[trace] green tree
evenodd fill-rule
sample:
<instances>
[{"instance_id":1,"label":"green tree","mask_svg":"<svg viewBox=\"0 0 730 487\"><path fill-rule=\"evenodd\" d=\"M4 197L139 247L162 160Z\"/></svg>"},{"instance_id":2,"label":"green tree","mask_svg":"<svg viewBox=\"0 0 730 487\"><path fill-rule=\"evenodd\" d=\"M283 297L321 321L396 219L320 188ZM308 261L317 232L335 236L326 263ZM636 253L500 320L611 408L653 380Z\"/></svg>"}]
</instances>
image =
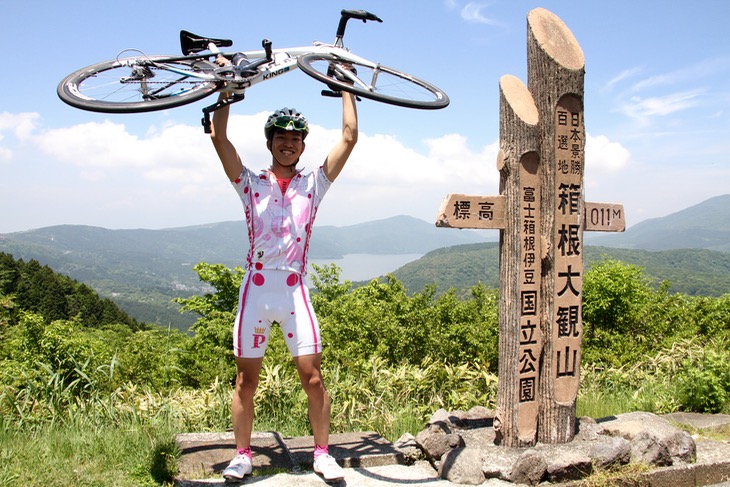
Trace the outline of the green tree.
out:
<instances>
[{"instance_id":1,"label":"green tree","mask_svg":"<svg viewBox=\"0 0 730 487\"><path fill-rule=\"evenodd\" d=\"M232 329L238 302L239 289L246 271L239 267L232 270L221 264L210 264L202 262L193 267L202 282L209 284L213 290L202 296L192 296L188 298L176 298L174 301L182 305L180 312L192 311L200 316L191 329L195 336L187 343L186 352L180 356L180 364L186 375L185 384L195 387L207 386L219 378L232 382L235 375L235 369L232 358Z\"/></svg>"},{"instance_id":2,"label":"green tree","mask_svg":"<svg viewBox=\"0 0 730 487\"><path fill-rule=\"evenodd\" d=\"M316 289L312 299L322 328L326 359L348 364L355 360L379 356L391 364L407 363L417 365L426 359L452 364L470 362L488 364L496 370L497 362L497 332L498 328L496 292L491 294L481 285L475 286L469 299L459 299L453 289L437 298L434 285L427 286L420 292L409 295L403 283L390 274L381 280L374 280L353 290L348 280L340 284L337 266L327 266L323 268L315 267L316 275L312 279Z\"/></svg>"},{"instance_id":3,"label":"green tree","mask_svg":"<svg viewBox=\"0 0 730 487\"><path fill-rule=\"evenodd\" d=\"M623 363L627 353L639 353L646 350L648 341L656 343L651 323L643 319L648 304L654 295L650 280L644 276L642 268L611 259L605 259L590 268L585 274L583 285L584 357L587 362L604 361ZM619 356L614 355L618 351Z\"/></svg>"},{"instance_id":4,"label":"green tree","mask_svg":"<svg viewBox=\"0 0 730 487\"><path fill-rule=\"evenodd\" d=\"M137 384L146 384L157 390L168 390L172 387L182 384L187 376L181 365L184 361L181 357L189 353L186 348L190 338L176 330L164 330L159 328L132 333L125 339L122 346L119 350L119 365L123 379Z\"/></svg>"}]
</instances>

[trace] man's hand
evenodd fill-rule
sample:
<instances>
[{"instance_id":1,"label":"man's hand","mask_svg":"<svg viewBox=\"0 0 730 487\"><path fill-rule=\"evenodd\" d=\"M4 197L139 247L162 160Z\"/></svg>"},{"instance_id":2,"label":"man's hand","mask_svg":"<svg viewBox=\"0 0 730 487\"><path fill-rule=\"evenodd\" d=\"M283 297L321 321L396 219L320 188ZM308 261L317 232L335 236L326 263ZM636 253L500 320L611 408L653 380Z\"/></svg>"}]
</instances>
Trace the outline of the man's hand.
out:
<instances>
[{"instance_id":1,"label":"man's hand","mask_svg":"<svg viewBox=\"0 0 730 487\"><path fill-rule=\"evenodd\" d=\"M230 66L232 65L231 61L229 60L221 54L218 54L216 58L215 63L221 67Z\"/></svg>"},{"instance_id":2,"label":"man's hand","mask_svg":"<svg viewBox=\"0 0 730 487\"><path fill-rule=\"evenodd\" d=\"M354 82L351 78L340 72L343 70L350 71L353 75L357 76L357 71L351 64L347 63L348 64L343 63L341 64L332 65L330 69L333 77L339 81L352 85Z\"/></svg>"}]
</instances>

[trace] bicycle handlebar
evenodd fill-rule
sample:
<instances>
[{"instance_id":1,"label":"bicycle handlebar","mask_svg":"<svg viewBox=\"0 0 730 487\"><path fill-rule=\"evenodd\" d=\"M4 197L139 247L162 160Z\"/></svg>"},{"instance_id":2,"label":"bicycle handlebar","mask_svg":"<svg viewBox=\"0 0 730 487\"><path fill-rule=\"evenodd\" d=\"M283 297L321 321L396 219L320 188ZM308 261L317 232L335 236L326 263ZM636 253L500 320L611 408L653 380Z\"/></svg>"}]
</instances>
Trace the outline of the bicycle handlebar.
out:
<instances>
[{"instance_id":1,"label":"bicycle handlebar","mask_svg":"<svg viewBox=\"0 0 730 487\"><path fill-rule=\"evenodd\" d=\"M341 39L344 35L346 27L347 21L352 18L360 20L364 22L370 21L383 22L382 20L374 14L363 10L341 10L341 17L336 34L337 38Z\"/></svg>"}]
</instances>

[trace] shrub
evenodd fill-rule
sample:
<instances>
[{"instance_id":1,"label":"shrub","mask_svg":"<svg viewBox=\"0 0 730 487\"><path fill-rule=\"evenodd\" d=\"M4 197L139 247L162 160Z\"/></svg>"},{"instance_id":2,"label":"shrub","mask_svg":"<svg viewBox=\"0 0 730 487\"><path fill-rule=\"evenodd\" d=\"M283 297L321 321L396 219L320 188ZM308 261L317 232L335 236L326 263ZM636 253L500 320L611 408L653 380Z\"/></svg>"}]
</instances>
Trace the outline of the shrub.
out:
<instances>
[{"instance_id":1,"label":"shrub","mask_svg":"<svg viewBox=\"0 0 730 487\"><path fill-rule=\"evenodd\" d=\"M698 349L684 359L676 381L677 395L682 409L698 412L713 413L718 413L730 411L730 362L730 353L727 342L713 342Z\"/></svg>"}]
</instances>

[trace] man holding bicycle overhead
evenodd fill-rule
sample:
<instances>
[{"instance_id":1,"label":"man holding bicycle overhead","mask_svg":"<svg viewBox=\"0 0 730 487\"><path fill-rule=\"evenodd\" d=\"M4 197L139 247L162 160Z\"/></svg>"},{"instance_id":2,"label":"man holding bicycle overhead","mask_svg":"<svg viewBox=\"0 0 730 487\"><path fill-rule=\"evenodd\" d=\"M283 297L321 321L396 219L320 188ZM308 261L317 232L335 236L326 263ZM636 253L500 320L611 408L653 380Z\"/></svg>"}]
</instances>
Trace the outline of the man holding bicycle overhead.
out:
<instances>
[{"instance_id":1,"label":"man holding bicycle overhead","mask_svg":"<svg viewBox=\"0 0 730 487\"><path fill-rule=\"evenodd\" d=\"M319 327L304 280L310 236L318 207L329 186L341 172L357 141L358 135L358 121L354 95L342 91L342 136L329 153L322 166L308 173L296 167L305 148L305 139L309 130L306 119L294 109L283 108L271 115L265 125L266 144L272 156L270 167L256 174L243 161L227 136L229 105L214 112L211 137L226 174L242 200L246 218L250 248L247 258L246 274L240 289L238 309L234 323L233 346L237 370L237 375L231 410L237 454L222 474L228 480L239 480L252 471L251 439L254 416L254 398L271 325L279 325L292 356L308 401L308 412L314 439L314 470L328 482L344 479L344 472L328 452L330 421L330 399L323 381L321 369L322 347Z\"/></svg>"}]
</instances>

